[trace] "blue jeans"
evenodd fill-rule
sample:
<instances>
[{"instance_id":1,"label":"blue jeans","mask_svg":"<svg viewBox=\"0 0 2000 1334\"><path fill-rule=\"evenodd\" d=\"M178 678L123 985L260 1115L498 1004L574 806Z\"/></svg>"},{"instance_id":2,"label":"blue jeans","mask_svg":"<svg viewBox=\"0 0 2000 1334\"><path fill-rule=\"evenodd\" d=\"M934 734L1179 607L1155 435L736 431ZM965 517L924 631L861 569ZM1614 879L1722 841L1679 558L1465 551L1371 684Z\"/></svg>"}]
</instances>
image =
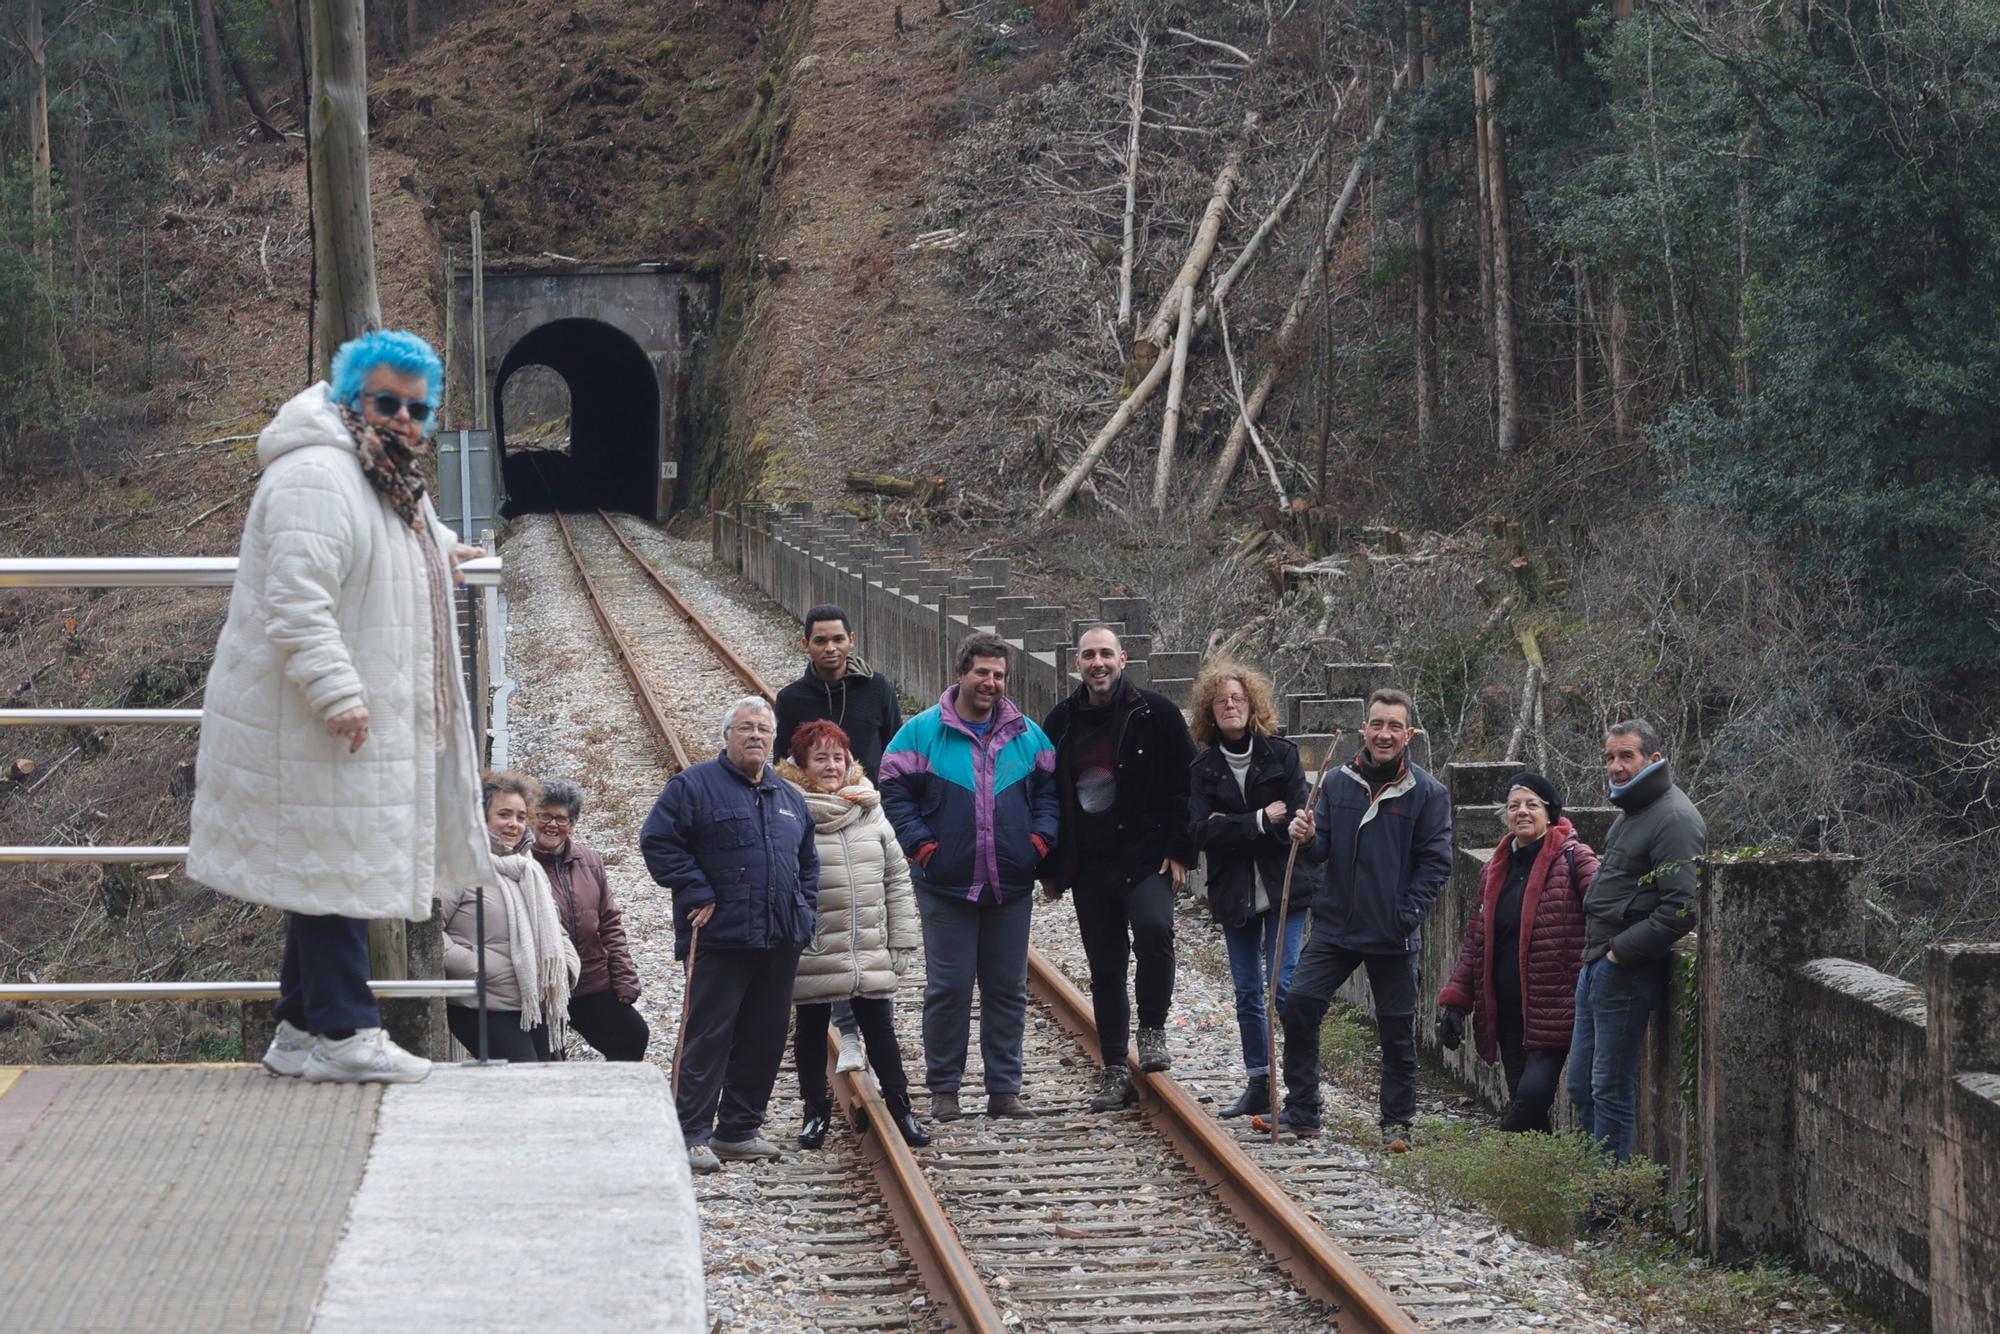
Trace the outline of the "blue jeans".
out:
<instances>
[{"instance_id":1,"label":"blue jeans","mask_svg":"<svg viewBox=\"0 0 2000 1334\"><path fill-rule=\"evenodd\" d=\"M1250 916L1241 926L1223 927L1235 996L1236 1017L1246 1073L1252 1078L1269 1075L1269 1045L1265 998L1273 955L1277 954L1278 914L1273 910ZM1278 968L1276 1001L1283 1006L1300 953L1307 913L1293 912L1286 917L1284 951Z\"/></svg>"},{"instance_id":2,"label":"blue jeans","mask_svg":"<svg viewBox=\"0 0 2000 1334\"><path fill-rule=\"evenodd\" d=\"M1612 963L1607 955L1585 965L1577 983L1575 1028L1568 1063L1569 1092L1581 1130L1597 1139L1619 1164L1630 1160L1635 1134L1638 1065L1650 1014L1666 1000L1672 956L1634 966Z\"/></svg>"}]
</instances>

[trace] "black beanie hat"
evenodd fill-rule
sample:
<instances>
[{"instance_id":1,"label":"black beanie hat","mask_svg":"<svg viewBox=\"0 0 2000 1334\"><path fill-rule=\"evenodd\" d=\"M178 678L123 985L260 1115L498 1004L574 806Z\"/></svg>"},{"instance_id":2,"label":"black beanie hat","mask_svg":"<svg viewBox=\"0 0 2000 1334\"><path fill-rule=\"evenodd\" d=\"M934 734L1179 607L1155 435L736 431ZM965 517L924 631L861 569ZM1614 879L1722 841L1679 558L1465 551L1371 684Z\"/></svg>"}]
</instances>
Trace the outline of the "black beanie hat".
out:
<instances>
[{"instance_id":1,"label":"black beanie hat","mask_svg":"<svg viewBox=\"0 0 2000 1334\"><path fill-rule=\"evenodd\" d=\"M1560 793L1548 779L1537 773L1525 771L1516 775L1508 781L1507 789L1524 788L1536 794L1548 810L1550 825L1554 824L1562 818L1563 802Z\"/></svg>"}]
</instances>

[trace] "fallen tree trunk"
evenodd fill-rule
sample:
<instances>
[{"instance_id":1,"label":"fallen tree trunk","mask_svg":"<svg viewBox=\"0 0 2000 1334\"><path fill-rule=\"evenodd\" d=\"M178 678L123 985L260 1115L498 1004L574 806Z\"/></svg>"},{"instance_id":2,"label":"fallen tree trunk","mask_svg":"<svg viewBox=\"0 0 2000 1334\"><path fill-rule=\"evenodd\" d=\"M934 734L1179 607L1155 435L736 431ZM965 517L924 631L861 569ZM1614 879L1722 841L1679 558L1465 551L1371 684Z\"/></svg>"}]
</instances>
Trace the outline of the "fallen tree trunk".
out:
<instances>
[{"instance_id":1,"label":"fallen tree trunk","mask_svg":"<svg viewBox=\"0 0 2000 1334\"><path fill-rule=\"evenodd\" d=\"M1181 305L1171 364L1168 395L1157 462L1153 506L1156 512L1164 512L1178 435L1189 345L1194 314L1195 289L1190 283L1181 289Z\"/></svg>"},{"instance_id":2,"label":"fallen tree trunk","mask_svg":"<svg viewBox=\"0 0 2000 1334\"><path fill-rule=\"evenodd\" d=\"M1167 351L1169 327L1181 302L1182 291L1192 288L1214 253L1230 197L1240 173L1241 147L1231 150L1216 179L1214 188L1188 255L1152 318L1135 341L1134 354L1143 358L1148 349L1155 358ZM1252 117L1245 125L1255 124Z\"/></svg>"},{"instance_id":3,"label":"fallen tree trunk","mask_svg":"<svg viewBox=\"0 0 2000 1334\"><path fill-rule=\"evenodd\" d=\"M1076 462L1043 504L1039 514L1044 518L1054 516L1074 495L1110 444L1133 418L1168 372L1169 359L1158 358L1107 423L1086 447Z\"/></svg>"},{"instance_id":4,"label":"fallen tree trunk","mask_svg":"<svg viewBox=\"0 0 2000 1334\"><path fill-rule=\"evenodd\" d=\"M926 478L909 479L887 474L847 472L843 480L849 490L863 493L922 498L942 492L946 485L946 477L941 474Z\"/></svg>"},{"instance_id":5,"label":"fallen tree trunk","mask_svg":"<svg viewBox=\"0 0 2000 1334\"><path fill-rule=\"evenodd\" d=\"M1123 233L1119 282L1118 326L1121 337L1132 317L1132 279L1135 243L1136 178L1144 107L1144 78L1149 39L1142 27L1139 32L1136 65L1130 92L1130 125L1127 145Z\"/></svg>"},{"instance_id":6,"label":"fallen tree trunk","mask_svg":"<svg viewBox=\"0 0 2000 1334\"><path fill-rule=\"evenodd\" d=\"M1272 340L1282 345L1295 330L1309 300L1314 282L1327 265L1334 241L1356 195L1367 164L1367 154L1384 133L1389 110L1408 73L1407 68L1398 72L1384 105L1360 151L1356 155L1341 192L1327 218L1313 261L1306 266L1293 298ZM1196 509L1197 517L1206 517L1215 509L1242 455L1250 424L1259 417L1276 383L1277 366L1267 367L1231 432Z\"/></svg>"}]
</instances>

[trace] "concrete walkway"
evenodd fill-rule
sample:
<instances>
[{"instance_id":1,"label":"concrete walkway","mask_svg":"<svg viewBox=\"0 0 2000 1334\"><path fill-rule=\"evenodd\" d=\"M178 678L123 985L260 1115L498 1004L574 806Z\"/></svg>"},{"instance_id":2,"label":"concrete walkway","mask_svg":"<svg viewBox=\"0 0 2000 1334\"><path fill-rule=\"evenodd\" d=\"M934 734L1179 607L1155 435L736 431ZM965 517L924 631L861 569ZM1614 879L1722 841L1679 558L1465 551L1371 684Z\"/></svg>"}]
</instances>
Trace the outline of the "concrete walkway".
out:
<instances>
[{"instance_id":1,"label":"concrete walkway","mask_svg":"<svg viewBox=\"0 0 2000 1334\"><path fill-rule=\"evenodd\" d=\"M425 1083L387 1088L307 1085L243 1066L0 1070L0 1323L10 1334L46 1331L486 1331L616 1328L701 1332L705 1327L701 1260L691 1180L663 1077L651 1065L561 1064L484 1069L441 1067Z\"/></svg>"}]
</instances>

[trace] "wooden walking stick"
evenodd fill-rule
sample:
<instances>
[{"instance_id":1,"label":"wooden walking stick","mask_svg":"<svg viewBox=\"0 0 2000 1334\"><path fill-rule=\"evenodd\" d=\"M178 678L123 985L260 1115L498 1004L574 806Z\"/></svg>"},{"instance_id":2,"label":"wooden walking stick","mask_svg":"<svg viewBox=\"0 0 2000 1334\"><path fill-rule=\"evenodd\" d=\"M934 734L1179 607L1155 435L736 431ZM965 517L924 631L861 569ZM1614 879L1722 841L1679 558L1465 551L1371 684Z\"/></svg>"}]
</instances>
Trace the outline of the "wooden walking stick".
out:
<instances>
[{"instance_id":1,"label":"wooden walking stick","mask_svg":"<svg viewBox=\"0 0 2000 1334\"><path fill-rule=\"evenodd\" d=\"M1285 929L1293 876L1301 844L1292 841L1281 893L1277 923L1277 937L1266 988L1266 1011L1270 1133L1274 1143L1279 1139L1279 1082L1281 1026L1278 1021L1276 994L1283 967L1285 948ZM1304 811L1316 812L1317 797L1326 774L1332 763L1344 731L1337 729L1327 744L1323 758L1310 789Z\"/></svg>"},{"instance_id":2,"label":"wooden walking stick","mask_svg":"<svg viewBox=\"0 0 2000 1334\"><path fill-rule=\"evenodd\" d=\"M700 926L695 924L692 930L684 989L683 1004L676 1041L670 1093L677 1104L683 1052L685 1047L686 1031L691 1006L692 984L695 970Z\"/></svg>"}]
</instances>

